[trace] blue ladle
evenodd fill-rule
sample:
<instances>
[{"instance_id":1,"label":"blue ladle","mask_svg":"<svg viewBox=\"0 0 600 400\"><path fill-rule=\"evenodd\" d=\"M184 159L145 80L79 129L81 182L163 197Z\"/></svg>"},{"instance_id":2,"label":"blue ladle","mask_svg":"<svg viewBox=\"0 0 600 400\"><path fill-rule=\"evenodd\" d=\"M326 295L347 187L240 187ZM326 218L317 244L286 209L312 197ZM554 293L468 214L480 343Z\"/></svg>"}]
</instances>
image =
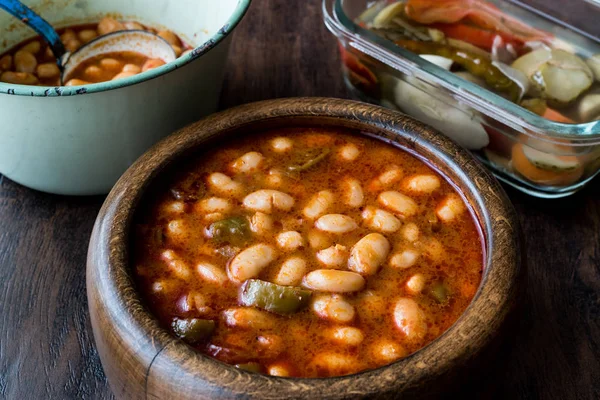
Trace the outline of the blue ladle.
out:
<instances>
[{"instance_id":1,"label":"blue ladle","mask_svg":"<svg viewBox=\"0 0 600 400\"><path fill-rule=\"evenodd\" d=\"M49 23L31 9L18 0L0 0L0 7L27 25L39 34L48 44L57 60L57 64L61 72L61 85L63 85L71 72L83 61L100 54L125 51L131 51L140 53L149 58L159 58L167 63L176 59L176 55L170 44L158 35L142 30L130 30L114 32L98 37L84 45L72 53L68 52L61 41L59 35Z\"/></svg>"}]
</instances>

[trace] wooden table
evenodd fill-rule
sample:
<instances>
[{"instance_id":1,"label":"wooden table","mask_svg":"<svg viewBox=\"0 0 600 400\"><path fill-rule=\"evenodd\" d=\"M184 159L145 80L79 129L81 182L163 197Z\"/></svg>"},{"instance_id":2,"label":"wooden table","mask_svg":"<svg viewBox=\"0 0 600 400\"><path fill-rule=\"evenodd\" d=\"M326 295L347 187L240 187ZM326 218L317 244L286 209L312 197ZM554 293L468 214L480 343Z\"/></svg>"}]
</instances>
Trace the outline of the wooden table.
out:
<instances>
[{"instance_id":1,"label":"wooden table","mask_svg":"<svg viewBox=\"0 0 600 400\"><path fill-rule=\"evenodd\" d=\"M103 201L102 197L79 198L55 196L32 191L0 176L0 399L83 399L112 398L94 344L88 316L85 287L85 262L88 240L97 213ZM536 199L508 189L522 222L529 264L527 298L523 320L523 327L495 361L484 379L465 388L466 397L509 399L595 399L600 397L600 184L596 181L580 193L567 199L550 201ZM253 6L235 36L221 104L223 108L263 99L293 96L347 96L340 74L336 42L322 24L321 1L259 0Z\"/></svg>"}]
</instances>

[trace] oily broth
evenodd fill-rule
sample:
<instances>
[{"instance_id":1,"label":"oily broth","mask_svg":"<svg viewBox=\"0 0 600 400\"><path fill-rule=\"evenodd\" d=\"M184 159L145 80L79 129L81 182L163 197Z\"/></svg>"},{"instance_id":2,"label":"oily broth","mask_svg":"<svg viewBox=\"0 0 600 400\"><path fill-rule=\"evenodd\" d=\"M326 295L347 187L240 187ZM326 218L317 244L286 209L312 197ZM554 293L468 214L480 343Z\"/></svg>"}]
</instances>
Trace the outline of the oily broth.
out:
<instances>
[{"instance_id":1,"label":"oily broth","mask_svg":"<svg viewBox=\"0 0 600 400\"><path fill-rule=\"evenodd\" d=\"M327 212L345 214L357 221L359 228L341 235L326 234L330 242L346 246L349 251L359 239L375 230L364 226L361 214L366 204L380 207L376 197L383 190L402 190L399 182L383 189L369 191L374 179L393 165L400 166L405 177L417 174L440 174L408 153L376 140L355 135L345 130L326 128L287 128L251 136L229 143L216 151L208 152L182 168L138 215L133 256L138 286L150 309L167 329L174 318L197 317L219 321L209 342L196 346L199 351L231 364L258 362L265 369L270 365L283 365L293 377L321 377L348 374L379 367L393 361L380 359L372 353L374 346L383 339L396 343L400 349L394 358L401 358L422 348L440 335L454 323L471 301L481 280L483 261L481 236L470 213L464 212L450 223L431 224L430 220L438 204L455 189L446 181L440 178L440 187L431 195L410 195L424 212L406 219L417 224L423 237L434 237L444 246L445 256L438 263L421 256L415 266L405 269L396 269L384 264L375 275L367 277L365 288L357 293L346 293L342 296L355 308L355 317L351 323L341 324L322 319L309 306L289 317L272 314L273 322L269 329L247 330L225 326L221 318L221 310L238 306L238 286L229 281L220 286L204 281L194 273L193 266L201 260L208 261L224 270L232 257L225 245L216 245L205 236L205 229L209 224L202 214L193 210L196 201L215 195L204 183L211 172L227 173L244 186L244 195L266 187L266 175L269 170L287 168L296 152L305 152L318 147L328 147L334 149L324 161L303 172L284 176L280 186L274 189L290 194L296 201L290 212L273 211L274 226L271 235L253 239L246 247L256 243L267 243L278 249L277 258L260 272L258 279L272 282L284 260L291 255L302 256L307 262L307 272L322 268L306 238L315 226L302 215L302 210L313 194L329 188L335 195L335 203ZM400 297L411 297L426 313L427 334L420 340L406 340L393 321L393 302ZM419 295L410 294L406 287L407 280L417 272L423 274L428 285L443 280L451 290L448 303L439 304L424 291ZM265 158L265 167L259 172L247 174L231 174L230 163L250 151L260 152ZM349 176L359 180L364 192L364 206L359 208L348 207L342 200L344 195L340 182ZM335 344L327 334L335 326L352 326L360 329L365 337L359 346ZM192 271L188 280L176 279L161 256L165 249L173 250ZM299 232L305 240L304 246L290 253L278 248L275 237L278 233L291 230ZM157 244L155 233L162 231L174 219L182 220L190 228L183 239L175 241L165 234L162 244ZM310 361L325 351L348 356L354 361L334 368L325 368ZM185 296L191 292L204 294L207 308L201 314L194 310L185 311ZM278 153L272 149L271 140L281 136L292 138L295 147L287 153ZM359 157L351 162L340 159L337 150L346 143L353 143L360 151ZM391 245L390 257L397 249L414 247L397 233L385 234ZM175 197L186 198L185 211L179 214L165 211ZM242 208L240 198L234 201L234 210L225 215L252 216L254 212ZM264 345L274 334L282 339L275 345ZM163 282L166 289L155 293L157 282Z\"/></svg>"}]
</instances>

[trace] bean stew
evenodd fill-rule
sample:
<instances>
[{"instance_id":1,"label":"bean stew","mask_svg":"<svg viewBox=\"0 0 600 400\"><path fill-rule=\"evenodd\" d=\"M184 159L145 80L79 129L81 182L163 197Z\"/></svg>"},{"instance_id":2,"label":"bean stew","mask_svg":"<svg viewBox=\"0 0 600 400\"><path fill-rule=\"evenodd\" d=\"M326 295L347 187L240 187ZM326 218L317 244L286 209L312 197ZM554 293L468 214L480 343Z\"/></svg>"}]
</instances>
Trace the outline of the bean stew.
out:
<instances>
[{"instance_id":1,"label":"bean stew","mask_svg":"<svg viewBox=\"0 0 600 400\"><path fill-rule=\"evenodd\" d=\"M0 82L29 85L52 86L60 86L60 73L56 60L49 46L39 36L21 43L0 56ZM98 55L82 62L66 79L65 86L74 86L120 79L138 74L165 64L163 59L150 59L139 53L125 51ZM58 30L61 40L68 51L75 52L81 46L102 35L123 30L144 30L155 33L171 44L177 57L184 55L191 51L191 47L184 43L179 36L168 30L157 30L134 21L121 22L109 17L104 17L99 23L73 26Z\"/></svg>"},{"instance_id":2,"label":"bean stew","mask_svg":"<svg viewBox=\"0 0 600 400\"><path fill-rule=\"evenodd\" d=\"M143 298L164 327L199 351L238 368L278 376L303 377L326 377L350 374L383 366L410 355L438 337L455 322L472 300L481 281L484 259L482 238L476 222L456 190L443 176L409 153L379 141L340 129L316 127L279 129L228 142L181 167L153 190L136 216L132 244L133 274Z\"/></svg>"}]
</instances>

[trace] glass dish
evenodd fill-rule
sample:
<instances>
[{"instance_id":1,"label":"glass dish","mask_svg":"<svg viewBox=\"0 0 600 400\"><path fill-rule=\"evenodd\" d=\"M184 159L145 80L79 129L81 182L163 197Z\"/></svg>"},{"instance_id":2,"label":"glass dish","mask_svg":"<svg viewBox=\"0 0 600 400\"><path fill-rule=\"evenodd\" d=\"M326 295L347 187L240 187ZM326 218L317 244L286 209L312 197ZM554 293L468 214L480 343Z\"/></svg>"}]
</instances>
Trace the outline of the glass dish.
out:
<instances>
[{"instance_id":1,"label":"glass dish","mask_svg":"<svg viewBox=\"0 0 600 400\"><path fill-rule=\"evenodd\" d=\"M368 18L367 8L377 10L390 3L385 1L355 0L323 0L324 21L327 27L338 38L345 82L353 96L361 100L400 110L433 126L473 152L501 180L528 194L543 198L556 198L571 195L584 186L600 171L600 121L576 124L557 123L542 117L478 85L461 78L363 27L355 21L359 18ZM594 22L600 20L600 9L583 0L569 2L569 21L561 21L544 9L543 11L517 0L492 1L502 10L534 27L550 32L580 55L588 57L600 53L600 26ZM531 155L542 160L558 160L567 164L568 168L550 171L535 167L533 171L522 167L524 154Z\"/></svg>"}]
</instances>

